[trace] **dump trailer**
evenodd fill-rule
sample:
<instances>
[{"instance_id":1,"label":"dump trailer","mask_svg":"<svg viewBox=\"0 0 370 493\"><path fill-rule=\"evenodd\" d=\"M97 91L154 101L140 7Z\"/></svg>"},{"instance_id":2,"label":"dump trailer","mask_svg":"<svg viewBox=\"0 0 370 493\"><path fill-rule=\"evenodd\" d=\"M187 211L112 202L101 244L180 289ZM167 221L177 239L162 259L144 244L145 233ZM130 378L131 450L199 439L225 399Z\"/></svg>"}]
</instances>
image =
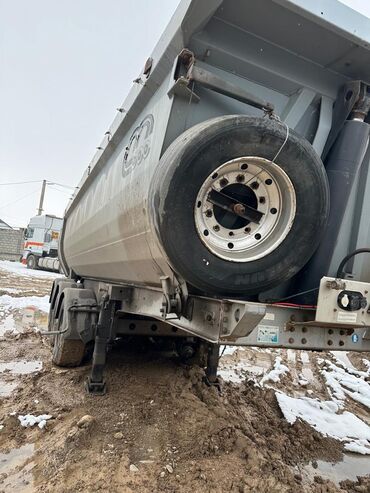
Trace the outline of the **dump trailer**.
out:
<instances>
[{"instance_id":1,"label":"dump trailer","mask_svg":"<svg viewBox=\"0 0 370 493\"><path fill-rule=\"evenodd\" d=\"M208 383L216 382L219 345L370 351L370 234L368 217L370 213L369 140L370 20L336 0L206 0L182 0L169 24L106 133L65 212L59 255L65 277L55 280L50 297L49 333L53 341L53 362L60 366L80 365L88 346L94 345L92 368L87 387L90 392L105 393L104 371L107 344L117 337L139 335L174 338L180 355L187 359L206 347L207 361L206 374Z\"/></svg>"}]
</instances>

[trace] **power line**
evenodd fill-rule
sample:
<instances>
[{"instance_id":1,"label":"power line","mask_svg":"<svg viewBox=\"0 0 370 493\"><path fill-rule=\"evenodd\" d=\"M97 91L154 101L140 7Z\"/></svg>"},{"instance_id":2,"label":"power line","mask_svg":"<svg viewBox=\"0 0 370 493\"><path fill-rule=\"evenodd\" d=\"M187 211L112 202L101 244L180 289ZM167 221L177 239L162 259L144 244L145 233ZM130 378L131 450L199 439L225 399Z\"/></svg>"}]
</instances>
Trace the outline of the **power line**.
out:
<instances>
[{"instance_id":1,"label":"power line","mask_svg":"<svg viewBox=\"0 0 370 493\"><path fill-rule=\"evenodd\" d=\"M44 180L36 180L32 181L14 182L4 183L0 183L0 186L17 185L27 184L32 183L40 183ZM48 186L49 185L56 185L66 188L74 189L78 187L75 187L58 183L52 181L46 180Z\"/></svg>"},{"instance_id":2,"label":"power line","mask_svg":"<svg viewBox=\"0 0 370 493\"><path fill-rule=\"evenodd\" d=\"M33 181L15 182L4 183L0 183L0 186L15 185L27 184L32 183L40 183L43 181L41 180L35 180Z\"/></svg>"},{"instance_id":3,"label":"power line","mask_svg":"<svg viewBox=\"0 0 370 493\"><path fill-rule=\"evenodd\" d=\"M49 187L50 189L60 192L69 196L71 196L71 193L64 190L61 190L57 188L50 186Z\"/></svg>"},{"instance_id":4,"label":"power line","mask_svg":"<svg viewBox=\"0 0 370 493\"><path fill-rule=\"evenodd\" d=\"M5 204L1 206L0 205L0 210L5 208L11 205L13 205L18 202L29 196L34 194L38 192L39 190L37 189L23 196L12 202Z\"/></svg>"},{"instance_id":5,"label":"power line","mask_svg":"<svg viewBox=\"0 0 370 493\"><path fill-rule=\"evenodd\" d=\"M47 185L55 185L60 186L66 188L74 189L78 187L76 187L71 186L60 184L61 183L51 182L47 181Z\"/></svg>"},{"instance_id":6,"label":"power line","mask_svg":"<svg viewBox=\"0 0 370 493\"><path fill-rule=\"evenodd\" d=\"M24 217L19 216L15 216L4 213L1 213L2 219L3 217L7 218L11 218L12 220L15 219L18 221L24 221Z\"/></svg>"}]
</instances>

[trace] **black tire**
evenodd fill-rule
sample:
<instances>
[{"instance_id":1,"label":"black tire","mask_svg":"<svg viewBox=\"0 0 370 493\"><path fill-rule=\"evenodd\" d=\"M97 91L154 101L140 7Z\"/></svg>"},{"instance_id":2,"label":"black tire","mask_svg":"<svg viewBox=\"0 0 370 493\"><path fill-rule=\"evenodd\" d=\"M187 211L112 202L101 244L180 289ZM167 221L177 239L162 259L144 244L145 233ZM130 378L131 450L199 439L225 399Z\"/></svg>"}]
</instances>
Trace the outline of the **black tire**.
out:
<instances>
[{"instance_id":1,"label":"black tire","mask_svg":"<svg viewBox=\"0 0 370 493\"><path fill-rule=\"evenodd\" d=\"M62 332L54 337L54 341L52 353L52 362L56 365L62 367L75 367L81 365L84 359L86 346L80 339L68 339ZM64 302L62 302L58 319L55 325L55 330L64 331Z\"/></svg>"},{"instance_id":2,"label":"black tire","mask_svg":"<svg viewBox=\"0 0 370 493\"><path fill-rule=\"evenodd\" d=\"M38 261L37 257L31 254L27 256L27 268L29 269L38 270Z\"/></svg>"},{"instance_id":3,"label":"black tire","mask_svg":"<svg viewBox=\"0 0 370 493\"><path fill-rule=\"evenodd\" d=\"M200 239L195 226L194 209L197 195L204 181L214 170L227 161L245 156L261 157L272 161L285 140L287 133L285 125L271 120L245 116L226 116L213 119L195 126L184 133L174 141L164 154L155 173L150 194L154 222L157 234L174 269L192 286L207 294L242 297L259 293L269 289L292 277L304 266L316 249L326 225L329 211L329 191L326 173L322 162L308 141L290 130L288 139L275 162L291 180L296 194L296 211L291 229L279 246L261 258L247 262L233 262L212 254Z\"/></svg>"}]
</instances>

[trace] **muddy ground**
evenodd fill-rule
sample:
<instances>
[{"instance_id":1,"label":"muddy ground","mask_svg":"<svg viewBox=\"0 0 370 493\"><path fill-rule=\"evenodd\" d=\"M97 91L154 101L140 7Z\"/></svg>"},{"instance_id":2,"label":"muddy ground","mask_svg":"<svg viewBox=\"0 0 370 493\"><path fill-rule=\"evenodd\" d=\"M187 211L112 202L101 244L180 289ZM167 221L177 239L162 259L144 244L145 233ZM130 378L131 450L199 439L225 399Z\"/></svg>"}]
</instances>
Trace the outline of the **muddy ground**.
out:
<instances>
[{"instance_id":1,"label":"muddy ground","mask_svg":"<svg viewBox=\"0 0 370 493\"><path fill-rule=\"evenodd\" d=\"M107 376L108 392L104 397L91 397L84 392L84 384L90 365L67 370L54 367L50 361L51 350L47 339L36 331L45 327L46 317L41 305L30 298L30 303L16 302L26 296L43 296L48 293L53 279L52 275L37 274L30 277L28 271L17 268L12 272L0 267L0 492L174 492L309 493L370 492L370 457L344 453L343 444L333 438L325 437L299 419L292 426L285 420L276 400L274 388L282 389L290 395L314 394L320 398L329 398L316 362L326 353L281 352L252 349L224 355L221 361L221 374L224 378L221 392L204 384L202 368L182 365L174 352L159 347L155 342L141 339L116 341L108 356ZM256 385L259 371L269 371L278 353L291 372L271 386ZM50 415L44 428L21 426L18 415ZM369 424L370 420L367 408L354 401L345 406ZM360 370L365 370L362 357L348 353L353 365ZM296 376L303 372L309 382L303 386L296 384ZM9 305L9 295L15 302Z\"/></svg>"}]
</instances>

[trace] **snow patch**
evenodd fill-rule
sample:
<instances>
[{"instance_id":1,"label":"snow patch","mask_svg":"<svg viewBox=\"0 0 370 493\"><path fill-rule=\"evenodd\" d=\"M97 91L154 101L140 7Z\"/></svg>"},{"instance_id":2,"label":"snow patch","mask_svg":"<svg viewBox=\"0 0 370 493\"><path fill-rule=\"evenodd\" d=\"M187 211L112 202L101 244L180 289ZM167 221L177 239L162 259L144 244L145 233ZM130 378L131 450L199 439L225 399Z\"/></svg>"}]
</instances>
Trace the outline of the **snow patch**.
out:
<instances>
[{"instance_id":1,"label":"snow patch","mask_svg":"<svg viewBox=\"0 0 370 493\"><path fill-rule=\"evenodd\" d=\"M296 362L296 350L288 349L287 350L287 358L289 363L295 364Z\"/></svg>"},{"instance_id":2,"label":"snow patch","mask_svg":"<svg viewBox=\"0 0 370 493\"><path fill-rule=\"evenodd\" d=\"M231 355L235 353L236 351L242 349L243 351L243 348L239 348L238 346L229 346L223 345L225 346L221 346L222 348L220 352L222 356L222 357L227 355Z\"/></svg>"},{"instance_id":3,"label":"snow patch","mask_svg":"<svg viewBox=\"0 0 370 493\"><path fill-rule=\"evenodd\" d=\"M331 351L331 353L339 364L345 368L350 368L354 370L356 370L355 369L348 357L348 352L346 351Z\"/></svg>"},{"instance_id":4,"label":"snow patch","mask_svg":"<svg viewBox=\"0 0 370 493\"><path fill-rule=\"evenodd\" d=\"M7 287L5 288L1 288L0 291L5 291L10 294L16 294L21 293L21 290L19 289Z\"/></svg>"},{"instance_id":5,"label":"snow patch","mask_svg":"<svg viewBox=\"0 0 370 493\"><path fill-rule=\"evenodd\" d=\"M354 440L350 442L345 444L344 449L350 452L352 452L364 455L368 455L370 454L369 447L369 443L367 440L363 440L359 439L361 440Z\"/></svg>"},{"instance_id":6,"label":"snow patch","mask_svg":"<svg viewBox=\"0 0 370 493\"><path fill-rule=\"evenodd\" d=\"M52 417L51 415L45 414L37 416L31 414L27 414L25 415L19 415L18 418L22 427L31 427L37 424L40 429L42 429L46 426L47 420L51 419Z\"/></svg>"},{"instance_id":7,"label":"snow patch","mask_svg":"<svg viewBox=\"0 0 370 493\"><path fill-rule=\"evenodd\" d=\"M307 397L297 398L290 397L283 393L276 391L275 394L280 408L285 418L290 424L294 424L297 419L301 419L325 436L329 436L345 443L346 449L363 454L370 454L370 427L356 416L351 413L346 411L339 414L340 407L333 401L321 401Z\"/></svg>"},{"instance_id":8,"label":"snow patch","mask_svg":"<svg viewBox=\"0 0 370 493\"><path fill-rule=\"evenodd\" d=\"M310 359L309 354L305 351L301 351L300 356L301 362L304 364L308 364L310 363Z\"/></svg>"},{"instance_id":9,"label":"snow patch","mask_svg":"<svg viewBox=\"0 0 370 493\"><path fill-rule=\"evenodd\" d=\"M338 401L345 401L347 396L370 409L370 385L365 380L367 373L365 372L354 371L350 368L345 369L336 365L330 361L326 361L325 366L321 371L322 374L330 390L331 395Z\"/></svg>"},{"instance_id":10,"label":"snow patch","mask_svg":"<svg viewBox=\"0 0 370 493\"><path fill-rule=\"evenodd\" d=\"M0 307L6 310L17 309L21 309L26 308L32 306L42 311L47 313L49 310L49 296L46 295L42 297L35 296L21 297L12 297L8 295L2 295L0 298Z\"/></svg>"},{"instance_id":11,"label":"snow patch","mask_svg":"<svg viewBox=\"0 0 370 493\"><path fill-rule=\"evenodd\" d=\"M300 379L298 381L299 385L305 387L309 384L309 381L305 379L302 375L300 375Z\"/></svg>"},{"instance_id":12,"label":"snow patch","mask_svg":"<svg viewBox=\"0 0 370 493\"><path fill-rule=\"evenodd\" d=\"M5 260L0 260L0 268L6 271L20 276L42 278L51 278L53 279L58 277L62 277L62 274L58 274L58 273L39 270L35 270L29 269L23 264L19 262L13 262Z\"/></svg>"},{"instance_id":13,"label":"snow patch","mask_svg":"<svg viewBox=\"0 0 370 493\"><path fill-rule=\"evenodd\" d=\"M280 377L285 374L289 372L289 368L283 364L282 363L282 358L278 355L275 360L274 367L271 371L264 375L260 382L262 386L267 382L271 381L276 383L280 381Z\"/></svg>"}]
</instances>

